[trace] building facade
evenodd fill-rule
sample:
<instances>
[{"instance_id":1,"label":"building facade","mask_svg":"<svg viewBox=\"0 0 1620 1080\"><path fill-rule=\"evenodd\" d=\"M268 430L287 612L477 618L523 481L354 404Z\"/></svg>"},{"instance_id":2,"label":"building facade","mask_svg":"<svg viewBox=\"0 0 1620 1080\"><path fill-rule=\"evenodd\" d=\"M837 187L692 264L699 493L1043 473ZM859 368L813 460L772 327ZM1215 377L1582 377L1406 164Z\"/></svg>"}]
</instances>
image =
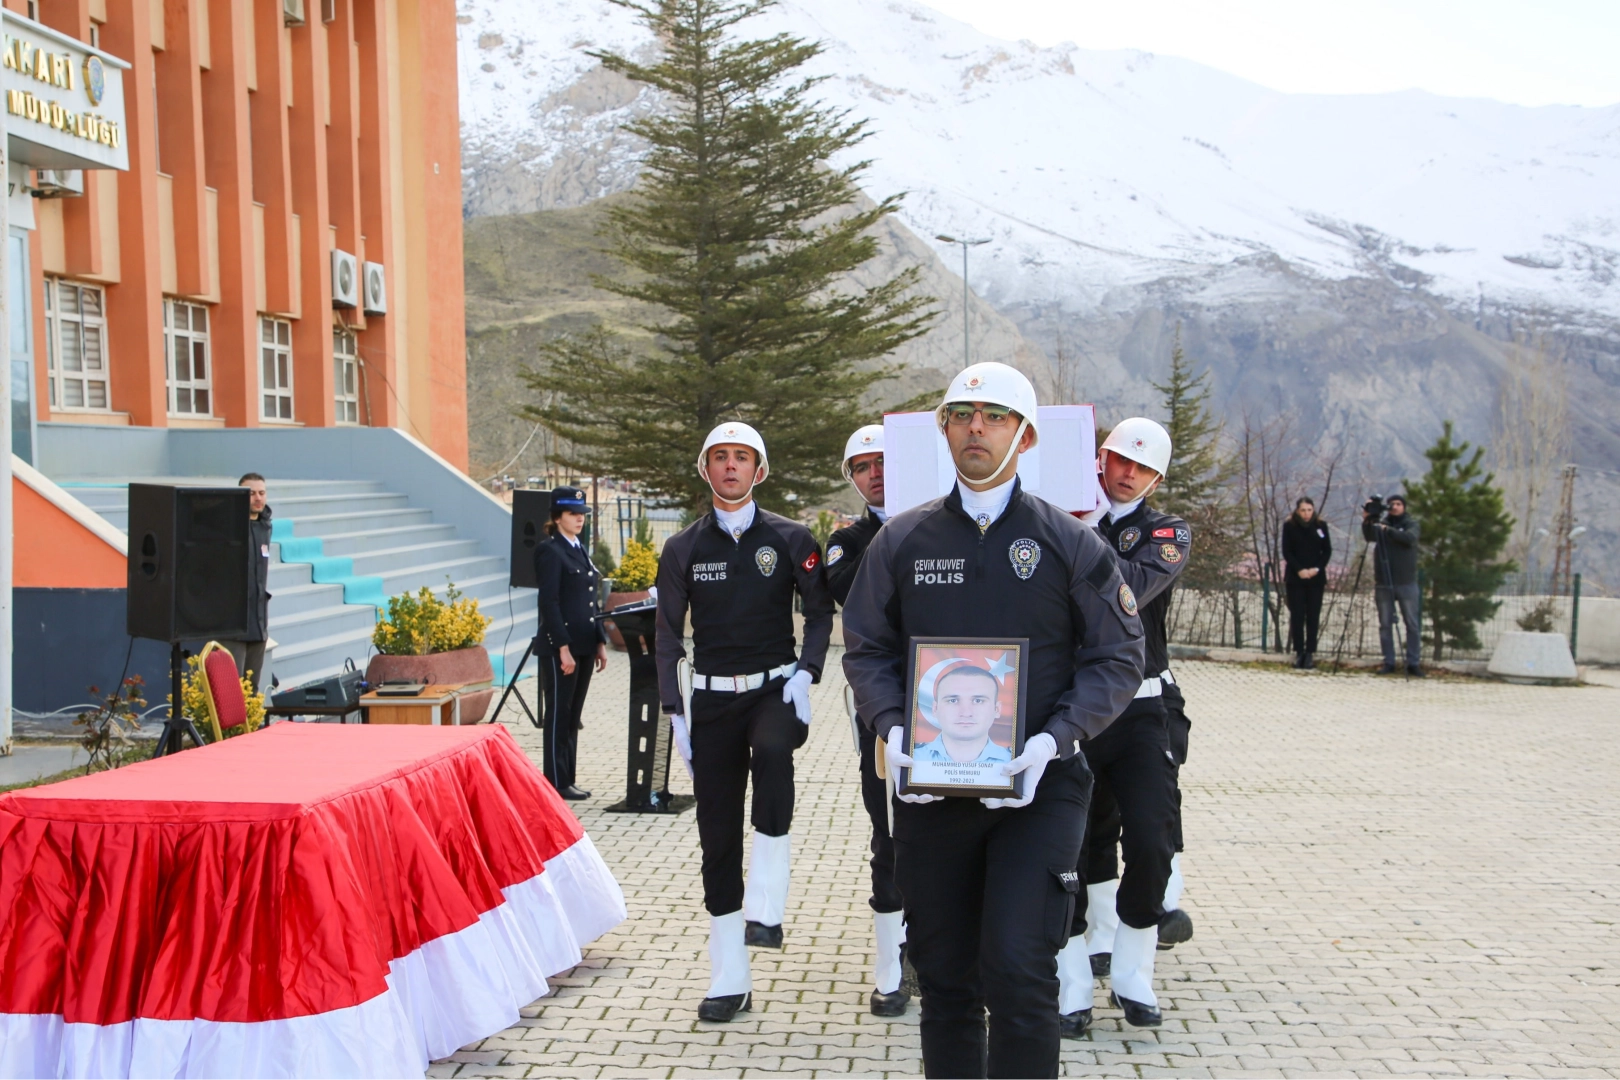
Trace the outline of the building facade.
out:
<instances>
[{"instance_id":1,"label":"building facade","mask_svg":"<svg viewBox=\"0 0 1620 1080\"><path fill-rule=\"evenodd\" d=\"M460 174L454 7L450 0L7 0L7 68L51 54L28 20L122 61L123 120L109 133L90 116L89 63L48 69L55 91L78 93L79 114L9 90L4 105L12 132L36 123L83 130L105 150L115 138L127 157L127 169L50 170L11 166L12 364L14 449L30 462L38 424L213 428L373 426L400 428L463 470L467 453Z\"/></svg>"}]
</instances>

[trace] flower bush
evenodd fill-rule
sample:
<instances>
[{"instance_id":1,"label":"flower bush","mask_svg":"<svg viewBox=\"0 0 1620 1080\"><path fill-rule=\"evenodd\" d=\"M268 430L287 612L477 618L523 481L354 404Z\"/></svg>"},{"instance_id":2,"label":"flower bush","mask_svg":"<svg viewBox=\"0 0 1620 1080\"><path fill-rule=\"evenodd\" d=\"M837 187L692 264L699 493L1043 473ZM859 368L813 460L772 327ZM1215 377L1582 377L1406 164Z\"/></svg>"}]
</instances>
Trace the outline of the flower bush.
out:
<instances>
[{"instance_id":1,"label":"flower bush","mask_svg":"<svg viewBox=\"0 0 1620 1080\"><path fill-rule=\"evenodd\" d=\"M378 621L373 633L373 644L382 655L426 655L474 647L482 643L487 628L493 620L481 614L476 598L465 598L451 583L446 591L446 599L442 601L425 585L415 594L405 593L389 599L387 617Z\"/></svg>"},{"instance_id":2,"label":"flower bush","mask_svg":"<svg viewBox=\"0 0 1620 1080\"><path fill-rule=\"evenodd\" d=\"M615 592L632 592L648 589L655 583L658 571L658 557L651 543L633 539L627 544L626 553L612 579Z\"/></svg>"}]
</instances>

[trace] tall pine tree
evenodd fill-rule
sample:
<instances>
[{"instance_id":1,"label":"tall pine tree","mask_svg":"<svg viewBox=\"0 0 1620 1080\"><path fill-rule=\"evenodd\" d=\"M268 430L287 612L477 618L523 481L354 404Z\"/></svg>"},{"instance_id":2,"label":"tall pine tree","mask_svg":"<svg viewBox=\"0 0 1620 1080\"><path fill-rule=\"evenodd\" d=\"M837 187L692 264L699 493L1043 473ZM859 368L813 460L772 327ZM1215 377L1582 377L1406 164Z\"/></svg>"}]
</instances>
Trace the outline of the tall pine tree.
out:
<instances>
[{"instance_id":1,"label":"tall pine tree","mask_svg":"<svg viewBox=\"0 0 1620 1080\"><path fill-rule=\"evenodd\" d=\"M1209 410L1208 370L1194 374L1186 358L1178 324L1172 348L1169 381L1151 384L1160 392L1173 454L1170 469L1151 500L1159 509L1185 518L1194 531L1193 558L1181 576L1183 586L1198 589L1220 588L1232 577L1232 566L1243 554L1245 534L1236 504L1231 500L1228 486L1236 470L1232 458L1221 447L1223 426Z\"/></svg>"},{"instance_id":2,"label":"tall pine tree","mask_svg":"<svg viewBox=\"0 0 1620 1080\"><path fill-rule=\"evenodd\" d=\"M1513 529L1514 518L1505 511L1503 492L1482 466L1483 447L1472 451L1469 442L1453 443L1453 423L1446 420L1440 440L1425 452L1431 468L1419 482L1407 484L1408 508L1421 525L1420 564L1426 579L1421 613L1426 638L1432 644L1434 659L1441 659L1446 649L1469 650L1481 648L1477 625L1491 617L1500 605L1494 594L1515 564L1500 557Z\"/></svg>"},{"instance_id":3,"label":"tall pine tree","mask_svg":"<svg viewBox=\"0 0 1620 1080\"><path fill-rule=\"evenodd\" d=\"M711 494L692 468L701 439L719 422L738 418L759 428L768 445L772 480L756 492L762 503L776 509L817 500L838 486L838 459L846 434L865 419L857 407L862 393L889 372L877 360L927 329L930 299L916 295L917 271L912 268L873 288L854 287L844 276L878 253L872 227L899 205L898 195L862 210L854 203L866 160L835 169L828 162L866 140L866 123L811 99L818 81L797 72L821 47L787 35L748 41L733 30L775 0L613 0L638 13L664 50L656 63L643 65L615 53L594 53L608 69L658 89L666 108L625 126L650 146L634 200L609 212L604 240L628 273L616 279L597 279L598 287L654 306L661 316L642 327L648 338L620 339L604 329L551 342L528 379L534 389L556 391L556 402L523 409L575 447L568 468L636 482L652 493L693 509L707 507Z\"/></svg>"}]
</instances>

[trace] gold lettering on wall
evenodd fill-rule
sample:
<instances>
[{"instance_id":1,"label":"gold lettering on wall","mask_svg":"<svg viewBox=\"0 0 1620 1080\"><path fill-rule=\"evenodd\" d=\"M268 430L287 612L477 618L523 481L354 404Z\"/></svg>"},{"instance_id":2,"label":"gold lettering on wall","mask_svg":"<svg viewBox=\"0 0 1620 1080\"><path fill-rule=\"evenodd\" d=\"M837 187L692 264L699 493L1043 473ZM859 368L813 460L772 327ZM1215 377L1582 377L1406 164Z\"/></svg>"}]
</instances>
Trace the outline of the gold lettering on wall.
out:
<instances>
[{"instance_id":1,"label":"gold lettering on wall","mask_svg":"<svg viewBox=\"0 0 1620 1080\"><path fill-rule=\"evenodd\" d=\"M74 136L112 148L121 146L121 133L119 124L88 113L76 113L55 102L45 101L26 91L6 90L6 108L10 115L41 123Z\"/></svg>"}]
</instances>

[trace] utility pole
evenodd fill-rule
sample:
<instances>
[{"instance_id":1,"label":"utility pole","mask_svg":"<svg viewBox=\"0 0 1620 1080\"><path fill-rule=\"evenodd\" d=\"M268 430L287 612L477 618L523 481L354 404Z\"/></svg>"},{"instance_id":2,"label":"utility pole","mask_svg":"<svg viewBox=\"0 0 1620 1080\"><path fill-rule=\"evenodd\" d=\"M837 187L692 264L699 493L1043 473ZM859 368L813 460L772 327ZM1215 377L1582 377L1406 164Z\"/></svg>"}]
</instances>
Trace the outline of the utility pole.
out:
<instances>
[{"instance_id":1,"label":"utility pole","mask_svg":"<svg viewBox=\"0 0 1620 1080\"><path fill-rule=\"evenodd\" d=\"M1556 543L1552 585L1555 595L1569 596L1572 584L1572 563L1576 536L1585 529L1577 529L1573 508L1574 485L1578 469L1575 464L1565 464L1562 469L1562 485L1559 509L1554 529Z\"/></svg>"},{"instance_id":2,"label":"utility pole","mask_svg":"<svg viewBox=\"0 0 1620 1080\"><path fill-rule=\"evenodd\" d=\"M964 368L970 365L969 352L969 300L970 292L968 282L968 247L982 245L990 242L990 238L976 239L960 239L944 234L936 234L936 239L946 243L962 245L963 255L963 273L964 335Z\"/></svg>"}]
</instances>

